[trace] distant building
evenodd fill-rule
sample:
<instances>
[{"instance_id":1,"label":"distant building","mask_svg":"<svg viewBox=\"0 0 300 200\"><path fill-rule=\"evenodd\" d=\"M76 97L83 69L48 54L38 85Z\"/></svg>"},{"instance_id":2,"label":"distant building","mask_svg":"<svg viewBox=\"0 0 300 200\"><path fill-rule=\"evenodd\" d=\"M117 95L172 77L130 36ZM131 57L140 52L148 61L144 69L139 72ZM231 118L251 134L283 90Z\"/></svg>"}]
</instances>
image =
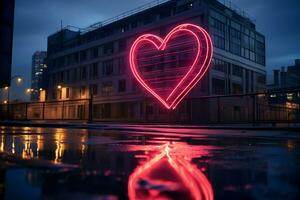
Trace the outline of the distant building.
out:
<instances>
[{"instance_id":1,"label":"distant building","mask_svg":"<svg viewBox=\"0 0 300 200\"><path fill-rule=\"evenodd\" d=\"M202 81L192 91L187 99L197 98L202 96L213 95L243 94L259 92L266 90L265 47L265 37L257 31L254 21L240 12L215 0L166 0L159 4L146 6L144 10L138 9L125 13L120 17L113 18L103 22L95 24L85 29L74 30L70 28L66 28L48 37L48 55L47 59L48 67L45 77L45 84L47 100L57 100L80 99L89 98L92 94L94 98L94 118L101 120L119 119L136 120L163 117L161 106L138 86L130 71L128 59L130 45L141 34L150 32L164 37L171 29L182 23L191 23L199 25L206 29L212 37L214 46L213 65ZM187 110L188 103L181 103L182 117ZM75 115L79 115L76 110L83 112L81 107L71 107ZM192 111L202 113L200 106L195 106ZM206 109L210 106L202 105Z\"/></svg>"},{"instance_id":2,"label":"distant building","mask_svg":"<svg viewBox=\"0 0 300 200\"><path fill-rule=\"evenodd\" d=\"M46 62L47 52L43 51L37 51L33 54L32 58L32 62L31 81L31 99L32 101L36 101L39 100L40 92L43 88L42 87L42 76L44 72L47 67Z\"/></svg>"},{"instance_id":3,"label":"distant building","mask_svg":"<svg viewBox=\"0 0 300 200\"><path fill-rule=\"evenodd\" d=\"M268 91L270 92L269 99L269 103L278 105L285 106L288 108L292 108L299 109L300 107L300 59L296 59L294 65L283 67L282 66L280 70L277 70L279 69L273 70L273 84L269 85L268 86Z\"/></svg>"},{"instance_id":4,"label":"distant building","mask_svg":"<svg viewBox=\"0 0 300 200\"><path fill-rule=\"evenodd\" d=\"M279 69L273 70L273 84L269 86L270 89L289 88L300 88L300 59L296 59L294 65L293 65L286 67L281 67L280 71Z\"/></svg>"},{"instance_id":5,"label":"distant building","mask_svg":"<svg viewBox=\"0 0 300 200\"><path fill-rule=\"evenodd\" d=\"M0 88L11 85L10 84L11 73L12 55L13 33L14 18L14 14L15 0L1 0L0 3L0 57Z\"/></svg>"}]
</instances>

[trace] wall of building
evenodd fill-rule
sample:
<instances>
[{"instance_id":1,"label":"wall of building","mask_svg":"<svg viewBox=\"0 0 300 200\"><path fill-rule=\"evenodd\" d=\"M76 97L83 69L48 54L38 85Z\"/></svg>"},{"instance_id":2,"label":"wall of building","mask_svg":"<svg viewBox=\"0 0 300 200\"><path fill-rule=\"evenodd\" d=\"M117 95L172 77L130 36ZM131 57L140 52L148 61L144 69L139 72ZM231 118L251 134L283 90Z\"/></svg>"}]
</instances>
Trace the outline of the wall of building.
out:
<instances>
[{"instance_id":1,"label":"wall of building","mask_svg":"<svg viewBox=\"0 0 300 200\"><path fill-rule=\"evenodd\" d=\"M49 67L47 72L46 91L48 100L61 100L87 98L93 95L95 107L94 112L99 114L99 119L126 118L132 120L144 117L150 119L153 112L153 119L159 117L162 109L136 82L129 69L128 56L130 46L137 37L144 33L151 33L163 36L178 24L185 23L193 23L204 27L212 36L214 47L213 61L211 68L204 78L192 91L188 98L195 98L207 95L245 94L263 91L265 87L265 41L264 36L257 32L252 21L239 15L231 10L214 1L196 0L192 1L182 0L180 1L171 1L97 29L83 34L76 32L69 33L67 38L65 30L49 37L48 42L48 63ZM61 90L56 87L61 86L68 91L63 95Z\"/></svg>"}]
</instances>

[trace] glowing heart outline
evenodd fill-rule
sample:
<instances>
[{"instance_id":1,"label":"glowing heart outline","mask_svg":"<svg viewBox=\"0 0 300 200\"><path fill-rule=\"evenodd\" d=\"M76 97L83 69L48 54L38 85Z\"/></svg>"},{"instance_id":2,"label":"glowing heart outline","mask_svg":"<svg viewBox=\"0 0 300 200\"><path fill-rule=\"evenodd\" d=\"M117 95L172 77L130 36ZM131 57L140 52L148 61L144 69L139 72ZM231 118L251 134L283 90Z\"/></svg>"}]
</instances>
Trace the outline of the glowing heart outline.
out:
<instances>
[{"instance_id":1,"label":"glowing heart outline","mask_svg":"<svg viewBox=\"0 0 300 200\"><path fill-rule=\"evenodd\" d=\"M213 52L213 48L212 41L208 33L204 29L199 26L192 24L181 24L170 31L164 39L152 34L145 34L141 36L136 39L131 47L129 57L130 68L134 76L141 85L152 95L157 99L168 109L172 109L174 110L177 106L189 92L193 89L196 84L200 81L207 71L210 65L212 58ZM162 51L167 48L167 44L171 37L180 31L184 31L188 32L194 36L197 40L198 48L197 53L193 62L188 71L179 82L176 86L171 92L165 100L158 94L147 84L138 71L138 66L136 62L136 51L139 45L143 42L149 42L155 46L158 51ZM196 75L190 74L196 65L200 62L201 47L202 43L201 42L204 38L205 48L206 46L205 58L200 68L199 72L196 73ZM187 86L186 86L176 95L180 87L184 81L189 81L190 75L194 75L193 76ZM175 98L170 103L166 102L171 98ZM200 33L199 35L196 33Z\"/></svg>"}]
</instances>

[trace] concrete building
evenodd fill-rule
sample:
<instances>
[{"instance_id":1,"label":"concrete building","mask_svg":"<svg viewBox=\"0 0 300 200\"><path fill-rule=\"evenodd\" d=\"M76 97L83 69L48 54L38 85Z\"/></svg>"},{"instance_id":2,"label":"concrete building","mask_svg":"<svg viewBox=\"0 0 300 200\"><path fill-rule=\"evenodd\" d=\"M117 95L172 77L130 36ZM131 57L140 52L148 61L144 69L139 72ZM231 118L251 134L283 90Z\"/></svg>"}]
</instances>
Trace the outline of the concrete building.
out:
<instances>
[{"instance_id":1,"label":"concrete building","mask_svg":"<svg viewBox=\"0 0 300 200\"><path fill-rule=\"evenodd\" d=\"M273 70L273 84L269 85L268 86L268 90L270 94L269 97L269 103L279 105L283 107L294 109L299 109L300 107L300 90L299 92L300 84L300 59L295 59L294 65L289 66L285 67L281 67L281 69L277 69Z\"/></svg>"},{"instance_id":2,"label":"concrete building","mask_svg":"<svg viewBox=\"0 0 300 200\"><path fill-rule=\"evenodd\" d=\"M289 88L299 88L300 86L300 59L296 59L294 65L293 65L286 67L281 67L280 71L279 69L273 70L273 84L269 86L270 89Z\"/></svg>"},{"instance_id":3,"label":"concrete building","mask_svg":"<svg viewBox=\"0 0 300 200\"><path fill-rule=\"evenodd\" d=\"M32 62L31 81L31 99L32 101L36 101L40 99L40 93L43 88L42 85L42 78L43 74L47 67L46 62L47 52L43 51L37 51L33 54L32 58Z\"/></svg>"},{"instance_id":4,"label":"concrete building","mask_svg":"<svg viewBox=\"0 0 300 200\"><path fill-rule=\"evenodd\" d=\"M254 21L234 8L226 6L215 0L169 0L159 4L155 2L111 19L93 25L85 29L74 29L74 27L68 27L48 37L48 68L45 77L45 85L47 100L60 100L83 99L93 96L93 113L95 119L104 120L116 119L135 120L148 120L164 118L169 114L149 95L137 84L130 70L128 58L130 46L137 37L148 32L164 37L168 32L176 26L183 23L192 23L200 26L207 30L213 39L214 51L212 66L201 83L196 86L188 96L186 101L181 103L177 111L181 113L180 117L184 117L194 99L202 96L213 95L243 94L264 91L266 78L265 61L265 37L257 31ZM83 112L82 108L74 106L68 111L70 115L79 115L78 112ZM195 104L192 110L200 112L202 107L206 109L209 105L199 106Z\"/></svg>"}]
</instances>

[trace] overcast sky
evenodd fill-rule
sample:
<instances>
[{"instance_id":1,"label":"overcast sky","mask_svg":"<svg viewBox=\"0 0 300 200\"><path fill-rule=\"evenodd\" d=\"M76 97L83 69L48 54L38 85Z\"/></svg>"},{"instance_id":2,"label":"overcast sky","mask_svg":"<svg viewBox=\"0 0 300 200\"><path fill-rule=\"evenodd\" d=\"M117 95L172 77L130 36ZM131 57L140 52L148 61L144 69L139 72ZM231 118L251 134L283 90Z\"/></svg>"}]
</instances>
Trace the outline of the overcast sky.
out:
<instances>
[{"instance_id":1,"label":"overcast sky","mask_svg":"<svg viewBox=\"0 0 300 200\"><path fill-rule=\"evenodd\" d=\"M16 0L13 55L13 66L12 75L19 74L24 77L24 84L17 86L13 85L12 95L16 98L22 97L26 88L30 87L31 56L37 50L47 50L47 36L57 31L60 27L60 21L63 20L63 26L72 25L79 27L86 27L91 24L101 21L137 7L149 2L149 0ZM295 58L300 58L300 0L232 0L233 3L256 19L257 30L266 36L267 56L267 68L268 72L283 65L288 65L293 63Z\"/></svg>"}]
</instances>

